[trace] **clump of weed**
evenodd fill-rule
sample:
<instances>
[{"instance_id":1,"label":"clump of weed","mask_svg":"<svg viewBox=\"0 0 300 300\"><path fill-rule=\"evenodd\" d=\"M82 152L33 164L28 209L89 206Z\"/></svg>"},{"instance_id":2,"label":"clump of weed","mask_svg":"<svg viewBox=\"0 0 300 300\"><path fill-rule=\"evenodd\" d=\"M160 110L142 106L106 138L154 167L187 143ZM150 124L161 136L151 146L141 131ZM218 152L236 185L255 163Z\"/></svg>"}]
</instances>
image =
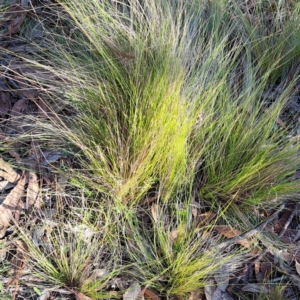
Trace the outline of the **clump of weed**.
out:
<instances>
[{"instance_id":1,"label":"clump of weed","mask_svg":"<svg viewBox=\"0 0 300 300\"><path fill-rule=\"evenodd\" d=\"M82 204L84 206L70 207L71 212L66 212L63 206L58 209L55 218L43 215L40 216L40 221L30 228L30 231L25 228L20 228L20 236L26 244L26 251L24 254L26 265L30 268L33 280L43 280L52 285L53 289L65 288L72 291L76 291L97 299L102 299L110 297L112 279L118 275L121 269L118 242L119 237L114 225L114 217L107 211L100 211L98 208L97 213L85 206L86 200L83 195Z\"/></svg>"},{"instance_id":2,"label":"clump of weed","mask_svg":"<svg viewBox=\"0 0 300 300\"><path fill-rule=\"evenodd\" d=\"M280 97L270 104L266 104L262 94L276 65L270 65L265 74L261 75L260 64L251 58L251 49L246 51L243 42L230 40L237 24L229 21L225 5L215 3L211 8L200 2L186 3L182 1L172 2L163 0L146 2L134 1L121 3L90 1L85 4L63 0L62 4L73 20L73 37L59 35L49 55L55 65L54 72L64 80L63 89L69 104L76 108L75 121L63 127L62 133L83 152L82 170L73 176L78 184L83 183L108 196L118 203L133 205L141 200L150 188L159 182L163 201L170 201L171 197L183 185L190 185L202 160L203 183L198 190L202 198L212 201L236 201L251 204L292 192L297 188L297 184L288 182L287 177L293 173L299 164L297 153L298 147L286 137L286 129L275 129L276 120L289 98L295 80L286 86ZM239 84L228 84L234 75ZM218 17L212 13L218 9ZM209 18L209 11L213 17Z\"/></svg>"}]
</instances>

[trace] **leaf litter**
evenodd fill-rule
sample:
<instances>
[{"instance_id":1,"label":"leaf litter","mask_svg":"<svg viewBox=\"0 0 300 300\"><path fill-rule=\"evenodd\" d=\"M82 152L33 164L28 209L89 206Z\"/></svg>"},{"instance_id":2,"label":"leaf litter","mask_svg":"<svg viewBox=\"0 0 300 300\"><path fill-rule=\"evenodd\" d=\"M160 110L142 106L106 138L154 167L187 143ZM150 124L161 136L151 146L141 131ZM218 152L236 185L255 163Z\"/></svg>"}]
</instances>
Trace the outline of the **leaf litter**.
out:
<instances>
[{"instance_id":1,"label":"leaf litter","mask_svg":"<svg viewBox=\"0 0 300 300\"><path fill-rule=\"evenodd\" d=\"M19 215L18 211L20 210L20 206L19 203L21 200L24 193L26 178L24 172L17 184L13 189L7 196L0 206L0 238L3 238L13 218L13 216L17 216Z\"/></svg>"}]
</instances>

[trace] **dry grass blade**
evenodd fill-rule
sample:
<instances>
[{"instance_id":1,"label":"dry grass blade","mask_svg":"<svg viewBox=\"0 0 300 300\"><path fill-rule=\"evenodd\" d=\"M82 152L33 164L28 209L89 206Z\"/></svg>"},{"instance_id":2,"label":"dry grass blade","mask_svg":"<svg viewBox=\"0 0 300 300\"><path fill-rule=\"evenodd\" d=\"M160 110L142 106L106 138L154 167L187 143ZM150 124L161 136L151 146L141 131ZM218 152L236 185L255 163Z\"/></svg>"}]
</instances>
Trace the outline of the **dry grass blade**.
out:
<instances>
[{"instance_id":1,"label":"dry grass blade","mask_svg":"<svg viewBox=\"0 0 300 300\"><path fill-rule=\"evenodd\" d=\"M19 201L23 195L25 183L26 181L26 176L23 174L17 184L9 194L3 202L0 207L0 238L1 238L5 235L7 227L8 227L12 218L12 215L15 214L16 208L18 207Z\"/></svg>"},{"instance_id":2,"label":"dry grass blade","mask_svg":"<svg viewBox=\"0 0 300 300\"><path fill-rule=\"evenodd\" d=\"M0 177L2 177L8 181L12 183L13 183L20 179L20 175L1 158L0 159Z\"/></svg>"}]
</instances>

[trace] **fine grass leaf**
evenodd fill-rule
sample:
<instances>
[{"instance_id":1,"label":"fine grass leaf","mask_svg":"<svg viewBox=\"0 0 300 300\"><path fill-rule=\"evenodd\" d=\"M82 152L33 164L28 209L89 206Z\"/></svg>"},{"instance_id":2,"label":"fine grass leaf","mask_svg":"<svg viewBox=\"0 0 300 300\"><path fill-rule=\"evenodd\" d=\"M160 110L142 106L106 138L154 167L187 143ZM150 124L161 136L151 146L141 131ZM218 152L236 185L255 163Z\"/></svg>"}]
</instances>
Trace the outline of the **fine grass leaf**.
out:
<instances>
[{"instance_id":1,"label":"fine grass leaf","mask_svg":"<svg viewBox=\"0 0 300 300\"><path fill-rule=\"evenodd\" d=\"M17 211L16 211L20 200L23 195L26 180L26 176L23 174L17 184L13 189L7 196L0 206L0 236L1 238L5 235L7 227L8 227L11 221L12 217Z\"/></svg>"},{"instance_id":2,"label":"fine grass leaf","mask_svg":"<svg viewBox=\"0 0 300 300\"><path fill-rule=\"evenodd\" d=\"M36 295L41 296L43 294L37 287L33 287L33 290L38 294Z\"/></svg>"},{"instance_id":3,"label":"fine grass leaf","mask_svg":"<svg viewBox=\"0 0 300 300\"><path fill-rule=\"evenodd\" d=\"M214 228L216 230L221 234L228 238L232 238L241 235L242 233L239 229L233 228L227 225L215 225ZM250 248L252 244L252 243L246 239L237 242L246 248Z\"/></svg>"},{"instance_id":4,"label":"fine grass leaf","mask_svg":"<svg viewBox=\"0 0 300 300\"><path fill-rule=\"evenodd\" d=\"M5 179L11 183L13 183L19 180L20 179L20 175L11 167L0 157L0 177L4 178Z\"/></svg>"}]
</instances>

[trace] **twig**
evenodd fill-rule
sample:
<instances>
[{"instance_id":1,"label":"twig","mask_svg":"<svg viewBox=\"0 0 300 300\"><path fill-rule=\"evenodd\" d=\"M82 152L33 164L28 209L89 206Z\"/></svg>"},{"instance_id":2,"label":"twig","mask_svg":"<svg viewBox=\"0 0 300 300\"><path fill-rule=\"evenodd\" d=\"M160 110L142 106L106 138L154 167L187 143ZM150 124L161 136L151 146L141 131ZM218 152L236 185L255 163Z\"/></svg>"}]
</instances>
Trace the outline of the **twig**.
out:
<instances>
[{"instance_id":1,"label":"twig","mask_svg":"<svg viewBox=\"0 0 300 300\"><path fill-rule=\"evenodd\" d=\"M299 203L300 202L296 203L295 207L293 211L290 215L287 221L281 231L279 235L279 237L282 237L285 233L292 220L298 209Z\"/></svg>"},{"instance_id":2,"label":"twig","mask_svg":"<svg viewBox=\"0 0 300 300\"><path fill-rule=\"evenodd\" d=\"M264 229L265 226L270 222L285 208L287 201L283 202L277 211L269 218L265 221L257 225L257 226L250 230L238 236L231 238L230 238L219 244L214 247L216 249L220 249L225 248L233 244L235 244L244 239L247 239L251 237Z\"/></svg>"}]
</instances>

